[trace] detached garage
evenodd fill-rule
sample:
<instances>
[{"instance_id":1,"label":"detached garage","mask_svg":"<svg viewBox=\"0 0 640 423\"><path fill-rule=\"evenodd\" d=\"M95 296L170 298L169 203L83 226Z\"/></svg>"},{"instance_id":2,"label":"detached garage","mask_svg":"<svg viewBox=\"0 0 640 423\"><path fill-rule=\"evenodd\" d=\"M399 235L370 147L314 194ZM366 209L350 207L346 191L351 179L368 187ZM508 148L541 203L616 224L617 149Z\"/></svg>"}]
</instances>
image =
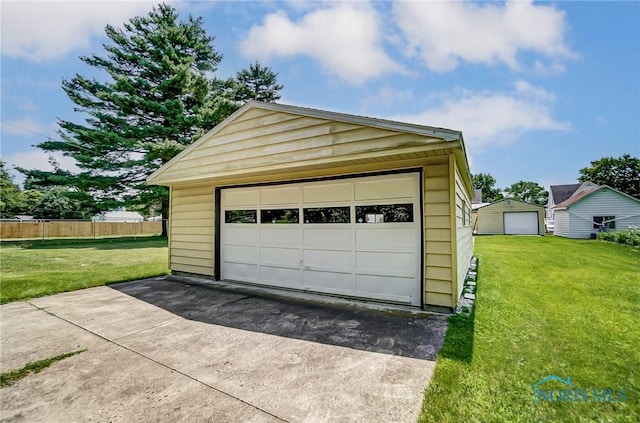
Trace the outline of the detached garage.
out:
<instances>
[{"instance_id":1,"label":"detached garage","mask_svg":"<svg viewBox=\"0 0 640 423\"><path fill-rule=\"evenodd\" d=\"M477 228L479 235L494 235L498 234L517 235L544 235L544 207L512 199L504 199L479 208L477 212Z\"/></svg>"},{"instance_id":2,"label":"detached garage","mask_svg":"<svg viewBox=\"0 0 640 423\"><path fill-rule=\"evenodd\" d=\"M462 135L456 131L270 103L250 102L149 177L148 183L171 186L169 222L170 267L173 273L195 275L242 284L249 284L420 307L456 307L472 254L470 215L471 182Z\"/></svg>"}]
</instances>

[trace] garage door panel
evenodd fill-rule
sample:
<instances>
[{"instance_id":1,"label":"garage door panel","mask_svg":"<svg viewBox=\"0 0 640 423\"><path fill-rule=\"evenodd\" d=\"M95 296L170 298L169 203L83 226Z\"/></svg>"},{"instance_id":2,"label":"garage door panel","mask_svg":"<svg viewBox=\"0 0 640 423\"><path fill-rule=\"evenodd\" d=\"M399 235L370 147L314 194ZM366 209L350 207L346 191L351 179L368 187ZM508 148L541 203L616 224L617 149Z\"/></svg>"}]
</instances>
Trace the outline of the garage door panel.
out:
<instances>
[{"instance_id":1,"label":"garage door panel","mask_svg":"<svg viewBox=\"0 0 640 423\"><path fill-rule=\"evenodd\" d=\"M225 246L225 260L238 263L245 263L258 264L259 258L259 250L257 246L237 245L229 245L229 244Z\"/></svg>"},{"instance_id":2,"label":"garage door panel","mask_svg":"<svg viewBox=\"0 0 640 423\"><path fill-rule=\"evenodd\" d=\"M309 290L339 294L352 295L355 289L355 281L352 273L330 272L324 271L304 270L304 287Z\"/></svg>"},{"instance_id":3,"label":"garage door panel","mask_svg":"<svg viewBox=\"0 0 640 423\"><path fill-rule=\"evenodd\" d=\"M224 244L245 245L257 245L259 242L259 233L257 227L250 225L240 225L225 225L223 240Z\"/></svg>"},{"instance_id":4,"label":"garage door panel","mask_svg":"<svg viewBox=\"0 0 640 423\"><path fill-rule=\"evenodd\" d=\"M390 275L399 273L407 275L407 269L413 269L415 262L415 254L411 252L407 253L397 252L362 252L356 252L356 272L365 273L363 272ZM413 274L408 275L413 276Z\"/></svg>"},{"instance_id":5,"label":"garage door panel","mask_svg":"<svg viewBox=\"0 0 640 423\"><path fill-rule=\"evenodd\" d=\"M388 224L395 226L383 228L373 224L362 224L357 226L356 231L356 248L389 249L414 249L416 246L415 226L410 224Z\"/></svg>"},{"instance_id":6,"label":"garage door panel","mask_svg":"<svg viewBox=\"0 0 640 423\"><path fill-rule=\"evenodd\" d=\"M315 185L303 186L303 203L326 203L347 202L351 200L352 190L352 184L346 183L335 183L331 184Z\"/></svg>"},{"instance_id":7,"label":"garage door panel","mask_svg":"<svg viewBox=\"0 0 640 423\"><path fill-rule=\"evenodd\" d=\"M257 218L243 218L241 213L234 214L227 224L224 217L221 223L221 276L226 279L249 282L269 286L288 288L406 304L419 305L421 286L421 227L419 199L419 175L415 173L374 176L253 188L230 188L222 190L222 211L237 210L251 210ZM354 217L360 211L367 206L367 214L383 214L383 223L356 223ZM413 208L413 218L399 219L389 212L389 204ZM323 210L337 207L344 208L336 219L334 211ZM304 223L306 218L312 223Z\"/></svg>"},{"instance_id":8,"label":"garage door panel","mask_svg":"<svg viewBox=\"0 0 640 423\"><path fill-rule=\"evenodd\" d=\"M355 183L355 201L383 199L414 198L415 186L414 178L408 177L394 178L387 178L379 180L359 182Z\"/></svg>"},{"instance_id":9,"label":"garage door panel","mask_svg":"<svg viewBox=\"0 0 640 423\"><path fill-rule=\"evenodd\" d=\"M229 208L234 208L248 206L256 206L259 201L259 191L256 189L247 190L246 188L241 190L223 190L221 196L221 200L224 205Z\"/></svg>"},{"instance_id":10,"label":"garage door panel","mask_svg":"<svg viewBox=\"0 0 640 423\"><path fill-rule=\"evenodd\" d=\"M283 246L299 246L301 241L299 225L280 225L276 224L276 225L266 227L262 226L260 229L260 242L262 245Z\"/></svg>"},{"instance_id":11,"label":"garage door panel","mask_svg":"<svg viewBox=\"0 0 640 423\"><path fill-rule=\"evenodd\" d=\"M301 272L299 269L295 269L280 267L265 265L260 266L260 283L281 287L297 288L299 289L303 287L301 279Z\"/></svg>"},{"instance_id":12,"label":"garage door panel","mask_svg":"<svg viewBox=\"0 0 640 423\"><path fill-rule=\"evenodd\" d=\"M260 201L262 205L275 205L294 204L298 204L300 200L300 186L286 187L270 188L263 188L260 192Z\"/></svg>"},{"instance_id":13,"label":"garage door panel","mask_svg":"<svg viewBox=\"0 0 640 423\"><path fill-rule=\"evenodd\" d=\"M244 281L250 282L254 282L258 281L259 277L259 269L257 265L253 264L240 263L236 263L228 261L224 261L224 273L223 275L224 279Z\"/></svg>"},{"instance_id":14,"label":"garage door panel","mask_svg":"<svg viewBox=\"0 0 640 423\"><path fill-rule=\"evenodd\" d=\"M387 277L372 275L356 275L356 291L372 298L382 300L406 303L412 303L413 298L415 281L410 278Z\"/></svg>"},{"instance_id":15,"label":"garage door panel","mask_svg":"<svg viewBox=\"0 0 640 423\"><path fill-rule=\"evenodd\" d=\"M264 247L260 249L260 260L263 265L282 266L298 268L301 268L300 257L300 250L296 248L286 248Z\"/></svg>"},{"instance_id":16,"label":"garage door panel","mask_svg":"<svg viewBox=\"0 0 640 423\"><path fill-rule=\"evenodd\" d=\"M329 250L314 250L304 249L303 258L305 267L318 268L348 271L350 274L353 267L353 252L350 250L341 251Z\"/></svg>"},{"instance_id":17,"label":"garage door panel","mask_svg":"<svg viewBox=\"0 0 640 423\"><path fill-rule=\"evenodd\" d=\"M324 247L347 248L352 248L353 244L353 231L351 227L337 228L320 227L312 228L307 227L303 229L303 242L305 246L312 247Z\"/></svg>"},{"instance_id":18,"label":"garage door panel","mask_svg":"<svg viewBox=\"0 0 640 423\"><path fill-rule=\"evenodd\" d=\"M504 234L523 235L538 235L538 212L505 212L503 216L504 222Z\"/></svg>"}]
</instances>

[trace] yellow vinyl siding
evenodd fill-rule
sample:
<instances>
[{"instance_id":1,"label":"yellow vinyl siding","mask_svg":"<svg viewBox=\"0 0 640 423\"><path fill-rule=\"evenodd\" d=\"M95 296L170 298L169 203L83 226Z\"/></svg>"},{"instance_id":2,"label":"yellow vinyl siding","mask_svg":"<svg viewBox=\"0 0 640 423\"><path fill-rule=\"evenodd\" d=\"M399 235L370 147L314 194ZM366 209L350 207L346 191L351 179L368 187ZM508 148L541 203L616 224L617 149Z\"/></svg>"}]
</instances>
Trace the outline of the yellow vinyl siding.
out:
<instances>
[{"instance_id":1,"label":"yellow vinyl siding","mask_svg":"<svg viewBox=\"0 0 640 423\"><path fill-rule=\"evenodd\" d=\"M449 201L450 196L449 167L446 157L438 163L428 165L423 167L424 181L423 192L424 208L425 247L425 304L448 307L453 307L452 284L452 264L451 221Z\"/></svg>"},{"instance_id":2,"label":"yellow vinyl siding","mask_svg":"<svg viewBox=\"0 0 640 423\"><path fill-rule=\"evenodd\" d=\"M489 235L504 234L504 213L507 212L534 211L538 212L538 234L544 234L544 209L540 206L526 203L515 200L511 200L511 205L508 205L507 200L502 200L492 204L482 207L477 210L477 226L479 235Z\"/></svg>"},{"instance_id":3,"label":"yellow vinyl siding","mask_svg":"<svg viewBox=\"0 0 640 423\"><path fill-rule=\"evenodd\" d=\"M202 275L213 276L214 272L213 254L214 250L214 187L181 188L173 187L171 196L170 247L170 267L172 271L187 272Z\"/></svg>"},{"instance_id":4,"label":"yellow vinyl siding","mask_svg":"<svg viewBox=\"0 0 640 423\"><path fill-rule=\"evenodd\" d=\"M457 164L454 160L455 174L455 193L456 215L456 226L455 230L456 248L455 284L454 307L462 294L464 283L473 252L473 244L471 214L471 199L470 188L464 184L462 174Z\"/></svg>"},{"instance_id":5,"label":"yellow vinyl siding","mask_svg":"<svg viewBox=\"0 0 640 423\"><path fill-rule=\"evenodd\" d=\"M443 156L450 153L449 149L459 146L459 141L445 141L441 138L396 131L344 122L259 109L250 109L218 131L207 134L194 144L192 149L164 168L163 172L152 177L153 183L162 184L168 182L172 184L198 180L235 176L242 177L252 173L265 173L296 168L302 171L312 166L323 167L336 167L342 162L344 166L425 157Z\"/></svg>"}]
</instances>

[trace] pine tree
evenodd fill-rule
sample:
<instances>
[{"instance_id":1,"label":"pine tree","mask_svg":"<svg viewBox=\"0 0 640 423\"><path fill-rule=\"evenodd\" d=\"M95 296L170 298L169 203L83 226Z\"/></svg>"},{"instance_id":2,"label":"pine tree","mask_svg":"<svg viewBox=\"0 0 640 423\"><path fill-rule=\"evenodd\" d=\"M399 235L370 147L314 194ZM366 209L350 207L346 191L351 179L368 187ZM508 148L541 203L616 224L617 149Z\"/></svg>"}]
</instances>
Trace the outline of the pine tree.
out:
<instances>
[{"instance_id":1,"label":"pine tree","mask_svg":"<svg viewBox=\"0 0 640 423\"><path fill-rule=\"evenodd\" d=\"M257 62L250 64L249 69L244 69L236 73L235 81L237 85L235 92L235 100L243 103L252 100L267 102L274 102L280 99L279 91L284 87L277 83L277 79L278 73L273 72L271 68L262 66Z\"/></svg>"},{"instance_id":2,"label":"pine tree","mask_svg":"<svg viewBox=\"0 0 640 423\"><path fill-rule=\"evenodd\" d=\"M86 115L84 123L59 120L61 141L49 140L38 145L45 151L58 151L75 159L81 171L75 174L59 169L49 172L22 169L32 186L45 185L63 185L90 195L95 203L96 211L109 210L118 205L159 205L165 219L168 214L168 193L166 187L148 186L144 182L147 176L168 161L200 135L226 117L224 112L214 111L216 104L210 96L212 87L205 74L215 71L222 58L212 45L214 38L206 35L201 18L180 21L176 9L161 3L146 16L131 18L121 30L107 24L105 31L111 43L103 45L106 54L80 57L85 64L109 76L105 81L76 74L71 80L63 79L62 88L77 106L75 110Z\"/></svg>"}]
</instances>

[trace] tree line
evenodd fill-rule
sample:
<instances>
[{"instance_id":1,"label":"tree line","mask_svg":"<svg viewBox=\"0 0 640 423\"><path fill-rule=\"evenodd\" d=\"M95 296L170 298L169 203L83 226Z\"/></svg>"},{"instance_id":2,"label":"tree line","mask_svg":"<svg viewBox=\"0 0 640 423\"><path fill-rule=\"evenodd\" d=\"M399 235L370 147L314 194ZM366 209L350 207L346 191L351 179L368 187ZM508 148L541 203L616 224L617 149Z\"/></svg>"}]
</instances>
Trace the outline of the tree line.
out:
<instances>
[{"instance_id":1,"label":"tree line","mask_svg":"<svg viewBox=\"0 0 640 423\"><path fill-rule=\"evenodd\" d=\"M277 80L278 73L256 61L226 80L213 76L224 56L213 47L214 37L206 34L202 19L189 16L182 21L173 6L158 4L145 16L133 17L120 28L107 24L105 31L108 40L101 53L79 58L101 77L77 75L62 81L62 88L75 106L74 111L84 119L80 122L58 119L58 139L49 139L37 145L45 152L56 152L74 158L80 171L76 173L63 169L53 160L53 171L16 168L26 176L23 203L28 211L40 191L50 202L60 205L59 217L84 217L123 206L147 214L168 214L168 188L159 186L148 186L145 182L147 177L211 128L220 123L249 100L276 102L283 87ZM3 216L10 215L21 201L6 201L3 193ZM36 208L33 213L50 219L55 215Z\"/></svg>"}]
</instances>

